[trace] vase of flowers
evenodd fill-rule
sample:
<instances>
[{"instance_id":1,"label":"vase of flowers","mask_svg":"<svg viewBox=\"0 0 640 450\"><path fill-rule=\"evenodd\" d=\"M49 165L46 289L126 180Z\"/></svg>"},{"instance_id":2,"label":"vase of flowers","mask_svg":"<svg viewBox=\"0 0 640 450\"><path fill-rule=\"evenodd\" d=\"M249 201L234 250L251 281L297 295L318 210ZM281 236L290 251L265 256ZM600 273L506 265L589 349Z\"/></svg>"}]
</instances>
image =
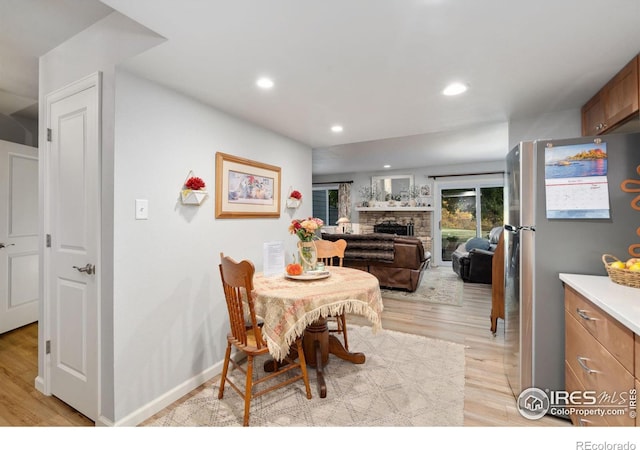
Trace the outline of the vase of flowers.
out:
<instances>
[{"instance_id":1,"label":"vase of flowers","mask_svg":"<svg viewBox=\"0 0 640 450\"><path fill-rule=\"evenodd\" d=\"M181 194L182 203L185 204L196 205L200 205L205 198L208 194L205 189L206 185L202 179L198 177L192 176L185 181Z\"/></svg>"},{"instance_id":2,"label":"vase of flowers","mask_svg":"<svg viewBox=\"0 0 640 450\"><path fill-rule=\"evenodd\" d=\"M300 260L304 272L315 270L317 262L317 249L315 245L314 241L298 241Z\"/></svg>"},{"instance_id":3,"label":"vase of flowers","mask_svg":"<svg viewBox=\"0 0 640 450\"><path fill-rule=\"evenodd\" d=\"M362 201L361 204L362 207L371 207L373 202L376 198L376 192L373 186L361 186L359 190L360 197Z\"/></svg>"},{"instance_id":4,"label":"vase of flowers","mask_svg":"<svg viewBox=\"0 0 640 450\"><path fill-rule=\"evenodd\" d=\"M322 227L324 223L321 219L310 217L306 219L293 219L289 227L289 232L296 235L299 239L298 246L301 265L302 265L305 272L315 269L317 258L317 250L314 241L316 231Z\"/></svg>"},{"instance_id":5,"label":"vase of flowers","mask_svg":"<svg viewBox=\"0 0 640 450\"><path fill-rule=\"evenodd\" d=\"M409 206L413 207L417 206L417 200L420 195L420 188L417 186L412 184L409 188L409 189L408 193L410 198L409 202Z\"/></svg>"}]
</instances>

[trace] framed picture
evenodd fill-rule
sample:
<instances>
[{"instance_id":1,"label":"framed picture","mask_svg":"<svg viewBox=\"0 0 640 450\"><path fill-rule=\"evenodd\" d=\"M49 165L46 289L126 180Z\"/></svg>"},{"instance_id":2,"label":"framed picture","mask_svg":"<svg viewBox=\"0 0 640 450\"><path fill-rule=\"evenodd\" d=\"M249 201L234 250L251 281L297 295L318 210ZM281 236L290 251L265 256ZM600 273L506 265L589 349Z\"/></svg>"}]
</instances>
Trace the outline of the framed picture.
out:
<instances>
[{"instance_id":1,"label":"framed picture","mask_svg":"<svg viewBox=\"0 0 640 450\"><path fill-rule=\"evenodd\" d=\"M430 197L431 195L431 185L429 184L425 184L427 185L422 185L420 188L420 196L423 197Z\"/></svg>"},{"instance_id":2,"label":"framed picture","mask_svg":"<svg viewBox=\"0 0 640 450\"><path fill-rule=\"evenodd\" d=\"M216 152L216 169L215 218L275 218L280 217L281 175L281 168L223 153Z\"/></svg>"}]
</instances>

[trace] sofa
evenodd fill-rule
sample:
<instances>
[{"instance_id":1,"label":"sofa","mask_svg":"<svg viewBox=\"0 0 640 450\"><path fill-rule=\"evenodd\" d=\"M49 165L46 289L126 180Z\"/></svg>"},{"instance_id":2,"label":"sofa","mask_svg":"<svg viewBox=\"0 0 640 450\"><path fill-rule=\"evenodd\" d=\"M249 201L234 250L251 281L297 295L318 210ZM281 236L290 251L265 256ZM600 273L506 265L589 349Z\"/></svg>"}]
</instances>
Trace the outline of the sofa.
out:
<instances>
[{"instance_id":1,"label":"sofa","mask_svg":"<svg viewBox=\"0 0 640 450\"><path fill-rule=\"evenodd\" d=\"M503 227L494 227L490 232L488 238L482 238L474 237L459 245L457 249L452 253L452 267L454 272L463 280L467 282L488 284L492 284L492 268L493 256L498 244L499 239L503 231Z\"/></svg>"},{"instance_id":2,"label":"sofa","mask_svg":"<svg viewBox=\"0 0 640 450\"><path fill-rule=\"evenodd\" d=\"M378 279L381 287L402 289L411 292L415 291L419 285L425 269L429 266L431 254L425 251L422 243L418 238L406 236L399 236L383 233L353 234L336 234L322 233L322 239L335 241L343 238L347 243L343 260L343 266L367 271Z\"/></svg>"}]
</instances>

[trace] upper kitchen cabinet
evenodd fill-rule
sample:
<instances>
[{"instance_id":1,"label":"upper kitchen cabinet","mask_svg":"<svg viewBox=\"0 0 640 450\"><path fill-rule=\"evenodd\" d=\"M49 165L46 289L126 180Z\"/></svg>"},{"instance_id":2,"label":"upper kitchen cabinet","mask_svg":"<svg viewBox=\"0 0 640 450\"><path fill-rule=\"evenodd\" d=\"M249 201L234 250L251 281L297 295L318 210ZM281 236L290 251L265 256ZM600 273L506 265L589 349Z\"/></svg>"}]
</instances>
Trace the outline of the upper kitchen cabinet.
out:
<instances>
[{"instance_id":1,"label":"upper kitchen cabinet","mask_svg":"<svg viewBox=\"0 0 640 450\"><path fill-rule=\"evenodd\" d=\"M592 98L582 107L582 132L583 136L604 134L617 129L631 118L637 116L640 102L639 75L640 54L633 59L619 72Z\"/></svg>"}]
</instances>

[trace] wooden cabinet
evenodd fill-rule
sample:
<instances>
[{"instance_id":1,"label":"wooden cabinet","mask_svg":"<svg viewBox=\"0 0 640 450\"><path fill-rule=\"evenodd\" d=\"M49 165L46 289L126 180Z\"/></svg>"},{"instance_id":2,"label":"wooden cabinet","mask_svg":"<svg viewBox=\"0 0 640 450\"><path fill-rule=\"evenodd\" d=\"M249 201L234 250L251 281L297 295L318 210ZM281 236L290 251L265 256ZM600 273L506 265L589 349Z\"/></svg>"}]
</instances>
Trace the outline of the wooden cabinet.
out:
<instances>
[{"instance_id":1,"label":"wooden cabinet","mask_svg":"<svg viewBox=\"0 0 640 450\"><path fill-rule=\"evenodd\" d=\"M505 274L504 234L504 231L500 236L492 260L492 303L490 319L491 319L491 325L490 329L493 335L495 335L497 330L497 323L498 319L504 319Z\"/></svg>"},{"instance_id":2,"label":"wooden cabinet","mask_svg":"<svg viewBox=\"0 0 640 450\"><path fill-rule=\"evenodd\" d=\"M601 134L604 130L604 125L606 122L604 107L605 104L603 95L597 94L584 105L582 109L582 135L585 136Z\"/></svg>"},{"instance_id":3,"label":"wooden cabinet","mask_svg":"<svg viewBox=\"0 0 640 450\"><path fill-rule=\"evenodd\" d=\"M569 286L565 286L565 379L567 392L578 392L578 404L568 405L575 407L577 412L570 415L573 424L583 426L587 425L636 426L635 409L631 415L631 398L635 393L637 378L640 374L636 371L637 359L634 355L640 355L640 341L634 333ZM586 391L596 398L595 405L590 405L583 395ZM600 408L604 413L600 415L580 412ZM609 412L619 412L625 409L622 414L617 415Z\"/></svg>"},{"instance_id":4,"label":"wooden cabinet","mask_svg":"<svg viewBox=\"0 0 640 450\"><path fill-rule=\"evenodd\" d=\"M617 127L639 112L640 98L640 80L639 76L640 54L633 59L619 72L593 97L582 107L582 134L586 136L603 134L612 131Z\"/></svg>"}]
</instances>

